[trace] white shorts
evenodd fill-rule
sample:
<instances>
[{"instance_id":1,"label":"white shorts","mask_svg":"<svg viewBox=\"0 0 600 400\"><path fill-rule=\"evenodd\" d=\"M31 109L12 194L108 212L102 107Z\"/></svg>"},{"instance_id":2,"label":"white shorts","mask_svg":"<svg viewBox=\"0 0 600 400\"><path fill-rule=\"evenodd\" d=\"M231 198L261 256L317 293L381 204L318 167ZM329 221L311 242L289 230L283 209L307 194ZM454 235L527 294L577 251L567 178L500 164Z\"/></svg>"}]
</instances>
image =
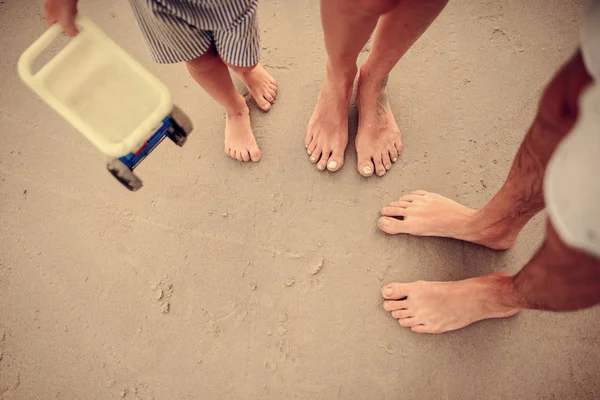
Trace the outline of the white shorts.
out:
<instances>
[{"instance_id":1,"label":"white shorts","mask_svg":"<svg viewBox=\"0 0 600 400\"><path fill-rule=\"evenodd\" d=\"M594 82L580 98L579 117L571 132L561 143L552 157L546 172L544 187L544 195L549 216L558 234L566 244L600 258L600 0L593 0L590 4L581 33L581 51L584 62Z\"/></svg>"}]
</instances>

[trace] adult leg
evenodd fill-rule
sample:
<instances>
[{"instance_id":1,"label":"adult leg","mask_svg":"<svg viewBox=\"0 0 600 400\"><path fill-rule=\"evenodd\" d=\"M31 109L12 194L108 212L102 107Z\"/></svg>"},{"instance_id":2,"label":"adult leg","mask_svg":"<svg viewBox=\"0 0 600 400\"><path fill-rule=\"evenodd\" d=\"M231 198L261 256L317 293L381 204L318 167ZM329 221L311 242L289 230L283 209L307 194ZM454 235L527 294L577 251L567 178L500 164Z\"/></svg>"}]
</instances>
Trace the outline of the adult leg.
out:
<instances>
[{"instance_id":1,"label":"adult leg","mask_svg":"<svg viewBox=\"0 0 600 400\"><path fill-rule=\"evenodd\" d=\"M328 57L326 75L320 91L315 109L308 125L305 143L311 162L316 163L319 170L337 171L343 166L344 154L348 139L348 109L352 93L353 82L356 76L358 55L372 33L380 16L391 10L399 0L321 0L321 15L326 49Z\"/></svg>"},{"instance_id":2,"label":"adult leg","mask_svg":"<svg viewBox=\"0 0 600 400\"><path fill-rule=\"evenodd\" d=\"M570 130L577 119L578 111L578 99L581 92L591 81L578 51L562 68L547 87L542 97L537 114L533 123L520 147L505 184L491 201L480 210L470 209L440 195L423 191L416 191L406 195L382 210L383 217L379 218L379 228L390 234L406 233L419 236L436 236L449 237L481 244L494 249L506 249L512 246L516 240L518 234L532 216L545 207L542 190L544 173L549 160L557 146Z\"/></svg>"},{"instance_id":3,"label":"adult leg","mask_svg":"<svg viewBox=\"0 0 600 400\"><path fill-rule=\"evenodd\" d=\"M521 309L535 309L561 311L573 310L591 306L600 303L600 259L569 247L559 237L550 222L548 222L547 235L542 246L536 254L517 275L494 274L455 282L417 282L405 284L393 283L385 286L382 290L384 300L384 309L391 312L392 316L398 319L401 326L409 327L416 333L439 333L459 329L482 319L507 317L515 314Z\"/></svg>"},{"instance_id":4,"label":"adult leg","mask_svg":"<svg viewBox=\"0 0 600 400\"><path fill-rule=\"evenodd\" d=\"M548 223L547 236L543 245L531 261L515 276L495 274L454 282L435 282L393 283L383 287L384 307L400 320L400 324L420 333L440 333L461 328L482 319L508 317L523 308L558 310L576 309L600 302L600 260L568 246L560 240L551 223ZM407 222L429 224L425 226L413 226L422 233L441 232L447 236L474 241L495 248L506 248L513 244L517 234L530 217L544 206L542 187L544 172L551 156L560 141L571 129L578 116L578 99L583 89L591 80L584 67L581 56L578 52L558 74L544 93L537 116L518 153L506 183L490 203L480 211L470 210L441 196L419 191L405 198L386 212L391 213L401 208ZM435 212L445 225L441 228L432 221ZM481 223L479 230L470 230L476 222ZM462 236L466 233L475 235L470 237Z\"/></svg>"},{"instance_id":5,"label":"adult leg","mask_svg":"<svg viewBox=\"0 0 600 400\"><path fill-rule=\"evenodd\" d=\"M213 46L202 56L185 63L191 75L202 88L225 109L226 115L225 142L225 152L231 157L241 161L260 161L261 154L251 128L248 108L244 98L234 87L228 68L217 54Z\"/></svg>"},{"instance_id":6,"label":"adult leg","mask_svg":"<svg viewBox=\"0 0 600 400\"><path fill-rule=\"evenodd\" d=\"M440 13L448 0L403 0L391 11L380 18L369 57L361 68L358 82L357 101L359 116L359 125L355 143L358 157L357 169L364 176L371 176L374 172L382 177L397 159L399 153L402 149L401 134L389 106L386 88L389 74L400 59L424 32Z\"/></svg>"}]
</instances>

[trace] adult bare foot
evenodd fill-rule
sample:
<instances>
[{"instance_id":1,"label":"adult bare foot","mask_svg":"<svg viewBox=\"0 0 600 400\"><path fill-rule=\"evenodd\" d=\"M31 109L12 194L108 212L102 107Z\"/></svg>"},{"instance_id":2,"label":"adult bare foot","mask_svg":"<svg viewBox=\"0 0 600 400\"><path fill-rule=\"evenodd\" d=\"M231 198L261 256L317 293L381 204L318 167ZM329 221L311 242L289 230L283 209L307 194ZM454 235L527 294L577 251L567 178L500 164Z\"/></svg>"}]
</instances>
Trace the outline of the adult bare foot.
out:
<instances>
[{"instance_id":1,"label":"adult bare foot","mask_svg":"<svg viewBox=\"0 0 600 400\"><path fill-rule=\"evenodd\" d=\"M509 317L519 312L519 309L506 305L503 301L509 288L512 276L501 274L495 274L454 282L431 282L419 281L412 283L391 283L383 287L382 294L385 300L383 306L394 318L398 319L401 326L410 327L412 331L419 333L440 333L460 329L473 323L484 319Z\"/></svg>"},{"instance_id":2,"label":"adult bare foot","mask_svg":"<svg viewBox=\"0 0 600 400\"><path fill-rule=\"evenodd\" d=\"M225 139L225 153L236 160L247 162L251 160L258 163L262 156L257 144L251 128L249 113L248 107L235 113L228 113L226 116Z\"/></svg>"},{"instance_id":3,"label":"adult bare foot","mask_svg":"<svg viewBox=\"0 0 600 400\"><path fill-rule=\"evenodd\" d=\"M254 68L248 70L244 69L243 71L236 70L236 72L247 87L250 93L259 107L266 112L270 109L277 96L278 88L278 83L264 68L261 64L257 64Z\"/></svg>"},{"instance_id":4,"label":"adult bare foot","mask_svg":"<svg viewBox=\"0 0 600 400\"><path fill-rule=\"evenodd\" d=\"M522 225L514 225L509 221L497 222L481 217L478 211L464 206L439 194L418 190L402 197L381 210L382 216L378 222L379 228L389 234L397 234L404 233L419 236L430 236L447 237L477 243L496 250L504 250L513 246Z\"/></svg>"},{"instance_id":5,"label":"adult bare foot","mask_svg":"<svg viewBox=\"0 0 600 400\"><path fill-rule=\"evenodd\" d=\"M322 171L326 169L333 172L337 171L343 166L345 149L348 141L348 109L352 93L352 89L355 73L349 74L345 77L328 72L320 91L315 109L309 122L305 139L305 147L312 163L317 163L317 168Z\"/></svg>"},{"instance_id":6,"label":"adult bare foot","mask_svg":"<svg viewBox=\"0 0 600 400\"><path fill-rule=\"evenodd\" d=\"M379 79L371 77L367 71L361 70L358 83L357 96L357 103L359 115L358 129L355 143L358 159L357 167L360 174L366 177L372 176L374 172L379 176L383 176L392 167L392 163L396 161L399 153L402 149L401 134L390 108L386 92L387 78Z\"/></svg>"}]
</instances>

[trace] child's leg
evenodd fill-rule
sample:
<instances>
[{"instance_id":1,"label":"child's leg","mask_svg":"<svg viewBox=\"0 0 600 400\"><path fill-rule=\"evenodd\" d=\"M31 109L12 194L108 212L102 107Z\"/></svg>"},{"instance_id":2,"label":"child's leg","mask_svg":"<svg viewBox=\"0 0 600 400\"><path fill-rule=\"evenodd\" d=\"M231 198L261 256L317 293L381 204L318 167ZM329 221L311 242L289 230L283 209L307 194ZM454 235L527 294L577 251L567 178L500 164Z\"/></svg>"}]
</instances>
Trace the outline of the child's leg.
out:
<instances>
[{"instance_id":1,"label":"child's leg","mask_svg":"<svg viewBox=\"0 0 600 400\"><path fill-rule=\"evenodd\" d=\"M268 111L277 95L277 81L259 64L260 54L260 38L256 14L258 2L257 0L234 0L242 11L237 16L233 25L221 27L213 32L216 49L223 61L235 72L248 88L250 93L260 108L264 111ZM220 11L225 15L229 12L226 6Z\"/></svg>"},{"instance_id":2,"label":"child's leg","mask_svg":"<svg viewBox=\"0 0 600 400\"><path fill-rule=\"evenodd\" d=\"M205 9L202 2L197 2L178 0L129 0L153 59L160 63L174 63L185 62L193 78L225 109L227 116L225 131L225 153L241 161L260 161L261 154L251 129L248 109L244 98L235 90L227 67L217 53L213 44L212 30L228 26L237 19L237 15L229 15L231 21L226 22L223 18L208 18L211 6ZM257 0L251 0L251 4L255 10ZM245 15L240 7L235 7L243 17Z\"/></svg>"},{"instance_id":3,"label":"child's leg","mask_svg":"<svg viewBox=\"0 0 600 400\"><path fill-rule=\"evenodd\" d=\"M250 125L249 111L244 98L235 88L227 67L218 55L213 46L201 56L190 61L186 61L186 65L191 75L202 88L224 108L226 112L225 145L225 152L231 157L241 161L251 161L258 162L261 158L261 153L258 147Z\"/></svg>"}]
</instances>

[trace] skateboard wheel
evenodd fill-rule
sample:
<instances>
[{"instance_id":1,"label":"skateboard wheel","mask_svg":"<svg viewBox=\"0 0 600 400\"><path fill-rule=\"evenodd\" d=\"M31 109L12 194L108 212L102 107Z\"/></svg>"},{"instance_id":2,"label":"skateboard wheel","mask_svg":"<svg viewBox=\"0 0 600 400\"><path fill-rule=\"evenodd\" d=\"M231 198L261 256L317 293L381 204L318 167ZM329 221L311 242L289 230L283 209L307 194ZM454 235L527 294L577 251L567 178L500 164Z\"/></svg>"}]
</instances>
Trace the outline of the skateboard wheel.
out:
<instances>
[{"instance_id":1,"label":"skateboard wheel","mask_svg":"<svg viewBox=\"0 0 600 400\"><path fill-rule=\"evenodd\" d=\"M180 147L184 145L187 139L187 135L184 134L183 130L176 126L173 126L169 131L168 136L176 145L180 146Z\"/></svg>"},{"instance_id":2,"label":"skateboard wheel","mask_svg":"<svg viewBox=\"0 0 600 400\"><path fill-rule=\"evenodd\" d=\"M171 117L175 122L179 126L183 132L183 136L188 136L192 132L193 128L193 124L191 120L178 106L174 105L171 113Z\"/></svg>"},{"instance_id":3,"label":"skateboard wheel","mask_svg":"<svg viewBox=\"0 0 600 400\"><path fill-rule=\"evenodd\" d=\"M142 181L135 175L133 171L128 168L123 162L118 159L110 159L107 163L107 168L110 173L122 184L131 191L135 192L140 189L143 185Z\"/></svg>"}]
</instances>

